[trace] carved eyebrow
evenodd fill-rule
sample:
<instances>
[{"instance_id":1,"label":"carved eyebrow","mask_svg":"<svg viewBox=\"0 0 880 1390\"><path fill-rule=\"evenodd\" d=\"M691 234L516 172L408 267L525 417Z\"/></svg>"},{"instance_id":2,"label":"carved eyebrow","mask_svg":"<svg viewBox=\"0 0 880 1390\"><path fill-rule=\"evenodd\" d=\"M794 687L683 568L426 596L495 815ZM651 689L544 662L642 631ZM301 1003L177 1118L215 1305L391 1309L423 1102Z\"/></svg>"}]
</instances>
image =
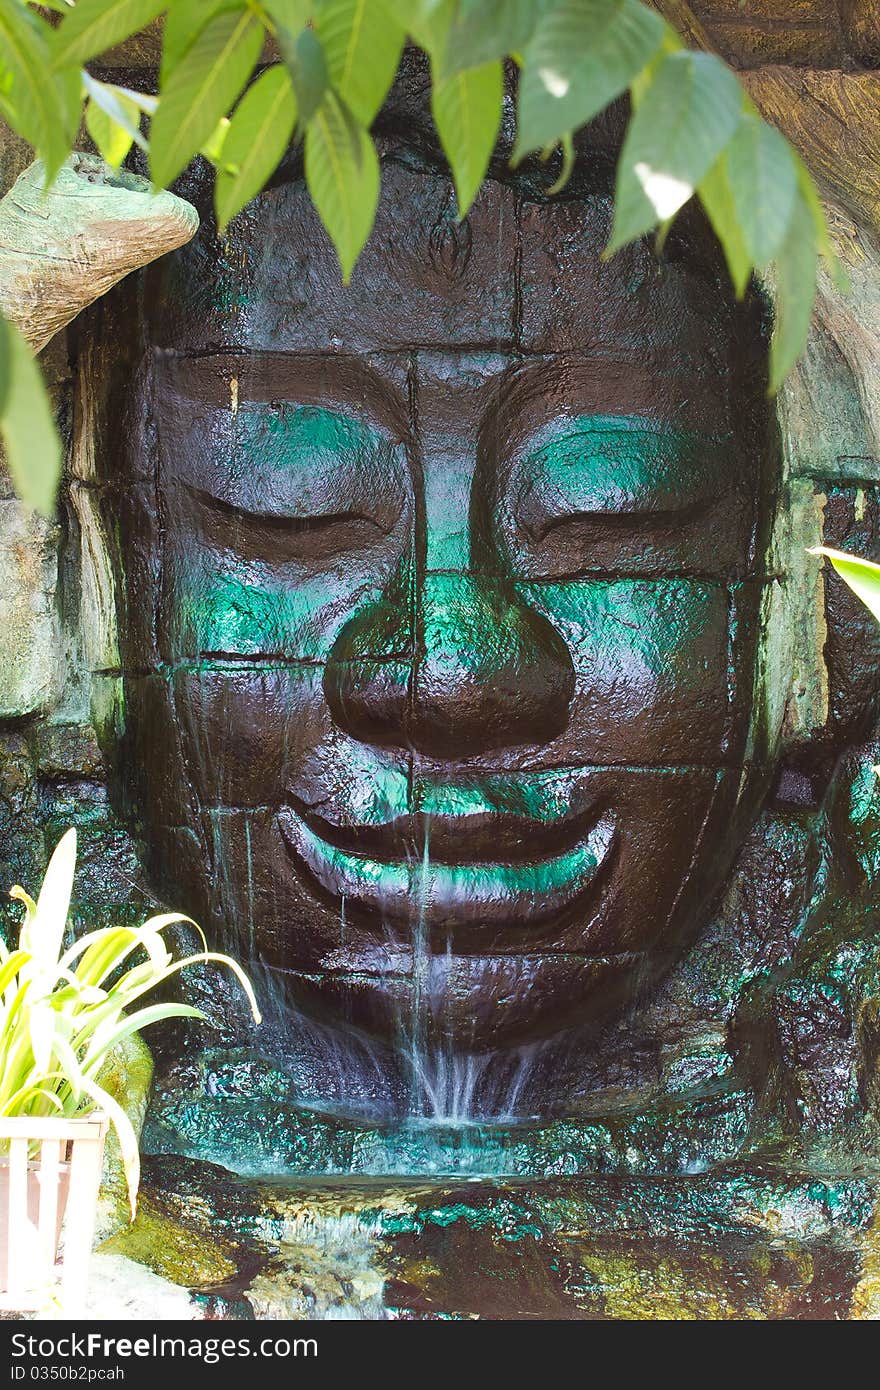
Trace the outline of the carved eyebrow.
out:
<instances>
[{"instance_id":1,"label":"carved eyebrow","mask_svg":"<svg viewBox=\"0 0 880 1390\"><path fill-rule=\"evenodd\" d=\"M406 401L397 386L368 362L345 354L294 354L251 350L189 355L168 354L160 358L157 366L172 391L184 399L234 411L247 404L282 402L319 405L345 412L357 411L367 416L396 439L405 440L409 435L409 420Z\"/></svg>"},{"instance_id":2,"label":"carved eyebrow","mask_svg":"<svg viewBox=\"0 0 880 1390\"><path fill-rule=\"evenodd\" d=\"M705 431L678 425L670 421L634 414L585 413L557 415L543 427L524 438L523 447L535 446L532 452L537 452L546 445L594 435L607 436L619 435L625 437L634 435L659 438L679 450L698 449L707 445L724 446L733 440L732 432Z\"/></svg>"}]
</instances>

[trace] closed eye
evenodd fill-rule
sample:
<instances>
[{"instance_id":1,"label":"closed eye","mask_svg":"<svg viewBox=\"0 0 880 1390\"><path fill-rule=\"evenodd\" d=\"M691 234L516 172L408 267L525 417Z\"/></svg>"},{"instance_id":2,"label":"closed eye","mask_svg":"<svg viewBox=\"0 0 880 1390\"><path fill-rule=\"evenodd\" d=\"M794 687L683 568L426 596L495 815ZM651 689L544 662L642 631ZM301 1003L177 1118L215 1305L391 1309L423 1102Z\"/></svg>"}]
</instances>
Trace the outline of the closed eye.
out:
<instances>
[{"instance_id":1,"label":"closed eye","mask_svg":"<svg viewBox=\"0 0 880 1390\"><path fill-rule=\"evenodd\" d=\"M521 530L534 545L562 526L599 524L624 530L691 519L718 499L719 455L722 443L685 431L662 431L646 420L581 417L575 430L568 428L522 455L513 466L511 482L514 515Z\"/></svg>"},{"instance_id":2,"label":"closed eye","mask_svg":"<svg viewBox=\"0 0 880 1390\"><path fill-rule=\"evenodd\" d=\"M523 532L532 544L540 544L552 535L570 530L577 532L587 532L595 527L601 527L603 535L625 532L638 532L653 528L662 529L669 524L683 524L699 518L710 509L711 502L706 498L690 500L679 505L650 508L643 504L631 510L608 510L576 511L539 515L537 509L521 509L518 519Z\"/></svg>"},{"instance_id":3,"label":"closed eye","mask_svg":"<svg viewBox=\"0 0 880 1390\"><path fill-rule=\"evenodd\" d=\"M399 510L386 526L375 517L359 511L335 511L301 517L284 515L271 512L258 512L244 508L219 497L208 491L189 484L184 484L186 491L204 506L226 517L286 534L320 531L342 523L359 522L372 526L379 533L386 534L391 530L399 514Z\"/></svg>"},{"instance_id":4,"label":"closed eye","mask_svg":"<svg viewBox=\"0 0 880 1390\"><path fill-rule=\"evenodd\" d=\"M219 550L234 550L243 560L254 560L279 565L295 561L317 568L333 564L341 555L366 550L388 535L400 514L402 504L397 505L396 512L380 519L359 510L335 510L302 517L245 509L200 488L184 483L185 492L196 502L201 527L207 540Z\"/></svg>"}]
</instances>

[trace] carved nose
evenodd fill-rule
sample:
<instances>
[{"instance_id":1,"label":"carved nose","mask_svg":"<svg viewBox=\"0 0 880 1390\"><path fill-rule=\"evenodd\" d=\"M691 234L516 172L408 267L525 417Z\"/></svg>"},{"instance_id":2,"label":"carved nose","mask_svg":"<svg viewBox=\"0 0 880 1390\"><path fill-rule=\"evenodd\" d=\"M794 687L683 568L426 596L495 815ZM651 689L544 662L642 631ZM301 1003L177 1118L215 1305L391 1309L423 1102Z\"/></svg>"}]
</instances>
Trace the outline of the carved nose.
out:
<instances>
[{"instance_id":1,"label":"carved nose","mask_svg":"<svg viewBox=\"0 0 880 1390\"><path fill-rule=\"evenodd\" d=\"M443 574L426 577L412 624L406 611L379 602L355 615L339 633L325 668L324 691L336 724L360 740L384 746L410 747L429 756L457 759L500 747L545 744L564 730L574 686L574 671L567 647L551 622L522 602L504 582L482 577Z\"/></svg>"}]
</instances>

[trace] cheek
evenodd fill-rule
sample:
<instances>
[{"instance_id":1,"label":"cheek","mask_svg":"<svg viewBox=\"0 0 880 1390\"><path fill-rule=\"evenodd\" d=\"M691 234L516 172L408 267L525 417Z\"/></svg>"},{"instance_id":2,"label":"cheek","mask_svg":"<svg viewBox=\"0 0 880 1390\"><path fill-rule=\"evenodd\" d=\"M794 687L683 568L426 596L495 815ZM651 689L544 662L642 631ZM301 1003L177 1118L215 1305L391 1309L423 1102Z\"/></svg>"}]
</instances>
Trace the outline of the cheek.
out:
<instances>
[{"instance_id":1,"label":"cheek","mask_svg":"<svg viewBox=\"0 0 880 1390\"><path fill-rule=\"evenodd\" d=\"M273 566L262 560L245 561L231 552L202 545L192 535L172 538L166 552L158 635L161 658L169 663L215 653L246 657L274 657L303 662L324 661L341 626L357 608L376 602L391 578L404 568L392 543L345 556L318 573L293 560Z\"/></svg>"},{"instance_id":2,"label":"cheek","mask_svg":"<svg viewBox=\"0 0 880 1390\"><path fill-rule=\"evenodd\" d=\"M340 826L380 824L410 810L411 792L406 761L348 738L333 725L323 694L321 665L296 663L283 666L240 668L203 667L178 672L170 683L164 682L163 725L152 720L153 748L173 748L198 805L273 811L296 798L318 814L326 811Z\"/></svg>"},{"instance_id":3,"label":"cheek","mask_svg":"<svg viewBox=\"0 0 880 1390\"><path fill-rule=\"evenodd\" d=\"M719 582L690 579L603 579L518 585L523 598L549 618L566 642L575 668L576 681L568 728L551 750L573 766L630 764L647 766L717 762L725 746L730 715L729 662L729 590Z\"/></svg>"},{"instance_id":4,"label":"cheek","mask_svg":"<svg viewBox=\"0 0 880 1390\"><path fill-rule=\"evenodd\" d=\"M187 772L203 806L275 807L286 800L291 780L326 734L327 718L321 690L321 667L305 663L272 666L198 668L178 671L173 683L175 711Z\"/></svg>"},{"instance_id":5,"label":"cheek","mask_svg":"<svg viewBox=\"0 0 880 1390\"><path fill-rule=\"evenodd\" d=\"M691 910L695 891L704 897L714 892L720 879L711 860L723 821L732 814L740 780L738 771L686 766L676 770L629 769L614 774L609 792L618 818L619 850L612 889L594 946L595 951L655 951L669 931L674 935Z\"/></svg>"}]
</instances>

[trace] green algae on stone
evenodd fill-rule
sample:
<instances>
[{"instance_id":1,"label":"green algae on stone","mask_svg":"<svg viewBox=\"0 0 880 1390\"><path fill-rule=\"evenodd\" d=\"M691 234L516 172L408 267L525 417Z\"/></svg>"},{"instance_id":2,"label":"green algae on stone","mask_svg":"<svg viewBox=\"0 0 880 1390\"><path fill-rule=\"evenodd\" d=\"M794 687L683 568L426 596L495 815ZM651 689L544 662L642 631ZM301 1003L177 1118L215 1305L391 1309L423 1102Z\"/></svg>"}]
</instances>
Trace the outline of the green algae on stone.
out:
<instances>
[{"instance_id":1,"label":"green algae on stone","mask_svg":"<svg viewBox=\"0 0 880 1390\"><path fill-rule=\"evenodd\" d=\"M137 1033L130 1035L114 1048L107 1058L98 1079L100 1084L123 1109L131 1122L136 1134L140 1134L146 1113L153 1072L153 1059L147 1044ZM118 1141L112 1128L106 1142L104 1168L99 1196L97 1228L100 1239L110 1237L115 1231L126 1228L131 1220L127 1185Z\"/></svg>"},{"instance_id":2,"label":"green algae on stone","mask_svg":"<svg viewBox=\"0 0 880 1390\"><path fill-rule=\"evenodd\" d=\"M219 1232L200 1227L196 1232L192 1225L181 1224L146 1192L139 1202L138 1213L134 1223L106 1239L100 1246L101 1252L121 1254L144 1265L172 1283L191 1289L201 1289L223 1284L234 1278L239 1268L234 1247Z\"/></svg>"}]
</instances>

